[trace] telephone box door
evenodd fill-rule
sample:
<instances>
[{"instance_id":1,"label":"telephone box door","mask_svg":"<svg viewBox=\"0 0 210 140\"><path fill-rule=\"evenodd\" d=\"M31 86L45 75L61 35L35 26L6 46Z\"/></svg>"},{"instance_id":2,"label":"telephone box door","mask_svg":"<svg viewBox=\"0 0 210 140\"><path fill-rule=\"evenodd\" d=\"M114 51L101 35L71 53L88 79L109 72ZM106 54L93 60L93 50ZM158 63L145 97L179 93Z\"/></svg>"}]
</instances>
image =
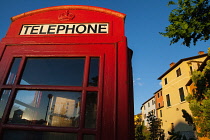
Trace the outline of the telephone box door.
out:
<instances>
[{"instance_id":1,"label":"telephone box door","mask_svg":"<svg viewBox=\"0 0 210 140\"><path fill-rule=\"evenodd\" d=\"M113 139L115 132L112 131L116 124L110 117L114 117L116 109L113 105L116 98L114 84L108 84L116 81L116 60L116 52L114 44L101 44L99 45L32 45L6 46L0 65L0 98L1 96L0 105L0 127L1 139L6 140L26 140L35 138L38 140L39 136L45 140L51 140L60 139L65 140L69 139L74 140L102 140Z\"/></svg>"}]
</instances>

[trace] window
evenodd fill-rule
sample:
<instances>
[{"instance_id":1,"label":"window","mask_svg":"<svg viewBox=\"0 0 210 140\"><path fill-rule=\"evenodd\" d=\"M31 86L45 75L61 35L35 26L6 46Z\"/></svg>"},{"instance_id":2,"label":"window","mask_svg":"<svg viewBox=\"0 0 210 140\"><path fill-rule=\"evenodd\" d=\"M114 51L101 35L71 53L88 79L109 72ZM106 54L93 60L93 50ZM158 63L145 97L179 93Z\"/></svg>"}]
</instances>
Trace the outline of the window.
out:
<instances>
[{"instance_id":1,"label":"window","mask_svg":"<svg viewBox=\"0 0 210 140\"><path fill-rule=\"evenodd\" d=\"M181 88L179 88L180 99L181 103L183 101L185 101L185 97L183 87Z\"/></svg>"},{"instance_id":2,"label":"window","mask_svg":"<svg viewBox=\"0 0 210 140\"><path fill-rule=\"evenodd\" d=\"M95 140L96 133L92 131L96 131L98 122L98 111L99 104L98 100L99 76L99 71L100 57L81 56L83 57L34 57L14 58L9 68L3 84L6 88L1 89L0 94L0 121L11 125L20 125L23 129L16 130L4 129L3 140L12 139L32 139L38 135L45 138L46 140L53 139L61 139L66 140L68 139L77 140L79 136L85 140ZM45 130L44 132L28 129L29 124L31 128L38 126L40 129L42 126ZM79 129L85 128L86 133L81 133ZM10 103L11 108L7 110L6 105ZM60 128L68 129L69 132L63 133L63 129ZM12 95L13 101L7 102ZM60 132L53 132L52 129L60 130ZM4 117L6 111L8 118Z\"/></svg>"},{"instance_id":3,"label":"window","mask_svg":"<svg viewBox=\"0 0 210 140\"><path fill-rule=\"evenodd\" d=\"M18 90L17 93L16 97L14 102L15 102L11 110L8 123L13 124L17 124L38 125L54 126L59 127L79 127L80 107L81 97L82 93L80 92L64 91L58 91L36 90ZM70 102L69 106L65 103Z\"/></svg>"},{"instance_id":4,"label":"window","mask_svg":"<svg viewBox=\"0 0 210 140\"><path fill-rule=\"evenodd\" d=\"M160 96L158 92L158 94L158 99Z\"/></svg>"},{"instance_id":5,"label":"window","mask_svg":"<svg viewBox=\"0 0 210 140\"><path fill-rule=\"evenodd\" d=\"M168 107L171 106L170 98L169 94L166 95L167 105Z\"/></svg>"},{"instance_id":6,"label":"window","mask_svg":"<svg viewBox=\"0 0 210 140\"><path fill-rule=\"evenodd\" d=\"M7 78L6 84L9 85L14 84L15 79L17 74L19 63L20 65L21 58L15 58L13 61L12 66L8 75Z\"/></svg>"},{"instance_id":7,"label":"window","mask_svg":"<svg viewBox=\"0 0 210 140\"><path fill-rule=\"evenodd\" d=\"M191 65L190 67L190 74L194 73L193 72L193 69Z\"/></svg>"},{"instance_id":8,"label":"window","mask_svg":"<svg viewBox=\"0 0 210 140\"><path fill-rule=\"evenodd\" d=\"M168 83L167 78L164 79L165 85Z\"/></svg>"},{"instance_id":9,"label":"window","mask_svg":"<svg viewBox=\"0 0 210 140\"><path fill-rule=\"evenodd\" d=\"M171 130L174 131L174 123L171 123Z\"/></svg>"},{"instance_id":10,"label":"window","mask_svg":"<svg viewBox=\"0 0 210 140\"><path fill-rule=\"evenodd\" d=\"M176 70L177 77L181 76L181 69L180 68Z\"/></svg>"},{"instance_id":11,"label":"window","mask_svg":"<svg viewBox=\"0 0 210 140\"><path fill-rule=\"evenodd\" d=\"M150 103L148 101L148 107L150 107Z\"/></svg>"},{"instance_id":12,"label":"window","mask_svg":"<svg viewBox=\"0 0 210 140\"><path fill-rule=\"evenodd\" d=\"M158 108L160 108L160 103L158 103Z\"/></svg>"},{"instance_id":13,"label":"window","mask_svg":"<svg viewBox=\"0 0 210 140\"><path fill-rule=\"evenodd\" d=\"M1 106L0 113L0 121L1 123L1 119L3 115L4 111L5 108L9 97L11 92L11 90L3 90L2 93L0 100L0 108Z\"/></svg>"},{"instance_id":14,"label":"window","mask_svg":"<svg viewBox=\"0 0 210 140\"><path fill-rule=\"evenodd\" d=\"M82 86L83 79L84 67L85 58L83 57L77 58L27 58L25 67L21 78L20 85L48 85L67 86Z\"/></svg>"},{"instance_id":15,"label":"window","mask_svg":"<svg viewBox=\"0 0 210 140\"><path fill-rule=\"evenodd\" d=\"M162 117L162 110L160 110L160 117Z\"/></svg>"}]
</instances>

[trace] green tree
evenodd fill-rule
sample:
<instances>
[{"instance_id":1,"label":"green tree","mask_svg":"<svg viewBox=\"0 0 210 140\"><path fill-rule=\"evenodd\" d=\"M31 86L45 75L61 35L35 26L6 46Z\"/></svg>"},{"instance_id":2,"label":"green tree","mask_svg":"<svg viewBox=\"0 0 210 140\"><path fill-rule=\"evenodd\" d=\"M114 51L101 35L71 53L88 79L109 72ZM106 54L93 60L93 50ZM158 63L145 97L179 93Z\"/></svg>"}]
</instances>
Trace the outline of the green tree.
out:
<instances>
[{"instance_id":1,"label":"green tree","mask_svg":"<svg viewBox=\"0 0 210 140\"><path fill-rule=\"evenodd\" d=\"M206 137L210 138L210 61L209 59L206 63L206 65L202 71L194 71L192 76L192 80L196 87L195 92L194 90L193 94L188 95L187 98L186 98L189 103L189 106L192 112L193 118L193 122L195 123L197 130L197 135L200 137ZM208 59L210 56L210 47L208 52L209 56Z\"/></svg>"},{"instance_id":2,"label":"green tree","mask_svg":"<svg viewBox=\"0 0 210 140\"><path fill-rule=\"evenodd\" d=\"M169 140L181 140L183 136L181 135L180 131L176 132L175 131L173 128L170 133L170 131L168 131L169 136L170 134ZM186 139L185 135L183 139L185 140Z\"/></svg>"},{"instance_id":3,"label":"green tree","mask_svg":"<svg viewBox=\"0 0 210 140\"><path fill-rule=\"evenodd\" d=\"M165 32L159 32L162 36L171 38L170 44L172 44L176 43L181 40L183 45L190 47L191 42L193 41L194 46L198 40L203 40L205 41L209 39L210 29L210 8L209 1L207 0L177 0L177 2L171 1L167 4L170 5L174 5L178 8L172 10L169 16L169 20L170 24L169 26L165 28Z\"/></svg>"},{"instance_id":4,"label":"green tree","mask_svg":"<svg viewBox=\"0 0 210 140\"><path fill-rule=\"evenodd\" d=\"M137 125L135 129L135 140L149 140L150 132L149 132L143 122L141 125Z\"/></svg>"},{"instance_id":5,"label":"green tree","mask_svg":"<svg viewBox=\"0 0 210 140\"><path fill-rule=\"evenodd\" d=\"M196 127L193 121L193 117L184 109L182 109L183 116L182 114L182 116L188 124L188 125L192 126L194 131L196 130Z\"/></svg>"},{"instance_id":6,"label":"green tree","mask_svg":"<svg viewBox=\"0 0 210 140\"><path fill-rule=\"evenodd\" d=\"M150 140L154 140L163 139L163 130L161 128L161 119L157 118L153 113L149 113L147 117L147 120L149 124L149 130L151 134L150 135Z\"/></svg>"},{"instance_id":7,"label":"green tree","mask_svg":"<svg viewBox=\"0 0 210 140\"><path fill-rule=\"evenodd\" d=\"M142 115L138 114L134 116L134 120L135 130L135 140L149 140L150 132L149 132L144 124L144 123L141 118L141 116Z\"/></svg>"}]
</instances>

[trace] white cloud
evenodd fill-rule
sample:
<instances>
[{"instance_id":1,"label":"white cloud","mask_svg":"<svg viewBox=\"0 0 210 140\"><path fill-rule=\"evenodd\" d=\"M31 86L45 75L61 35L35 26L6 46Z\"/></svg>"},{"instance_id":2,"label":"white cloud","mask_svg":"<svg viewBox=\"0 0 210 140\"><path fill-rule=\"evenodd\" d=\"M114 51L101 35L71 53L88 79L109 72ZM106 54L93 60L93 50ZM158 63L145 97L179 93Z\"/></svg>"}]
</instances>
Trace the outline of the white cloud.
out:
<instances>
[{"instance_id":1,"label":"white cloud","mask_svg":"<svg viewBox=\"0 0 210 140\"><path fill-rule=\"evenodd\" d=\"M140 78L135 79L138 80L138 81L142 79Z\"/></svg>"},{"instance_id":2,"label":"white cloud","mask_svg":"<svg viewBox=\"0 0 210 140\"><path fill-rule=\"evenodd\" d=\"M144 83L140 82L141 78L136 78L134 79L133 80L133 85L135 85L142 86L143 84Z\"/></svg>"},{"instance_id":3,"label":"white cloud","mask_svg":"<svg viewBox=\"0 0 210 140\"><path fill-rule=\"evenodd\" d=\"M139 82L138 83L139 86L143 86L143 84Z\"/></svg>"}]
</instances>

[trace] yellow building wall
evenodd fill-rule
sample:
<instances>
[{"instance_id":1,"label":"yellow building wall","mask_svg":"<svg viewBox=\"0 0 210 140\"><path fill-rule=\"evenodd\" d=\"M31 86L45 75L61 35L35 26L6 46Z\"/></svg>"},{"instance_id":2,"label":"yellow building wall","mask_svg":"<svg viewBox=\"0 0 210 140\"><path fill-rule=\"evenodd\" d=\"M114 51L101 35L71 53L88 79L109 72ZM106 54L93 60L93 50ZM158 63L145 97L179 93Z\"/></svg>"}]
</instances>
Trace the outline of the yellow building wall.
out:
<instances>
[{"instance_id":1,"label":"yellow building wall","mask_svg":"<svg viewBox=\"0 0 210 140\"><path fill-rule=\"evenodd\" d=\"M180 99L179 88L183 87L185 98L188 94L185 84L186 85L189 80L191 76L189 64L187 62L189 61L184 61L166 75L161 79L162 83L162 92L164 100L164 108L162 108L162 113L163 115L161 119L162 119L162 129L164 129L165 134L166 138L169 137L168 132L169 131L171 131L172 127L172 122L175 130L176 131L193 131L192 128L193 127L190 127L182 116L183 115L182 110L183 109L185 109L190 115L191 113L191 111L190 111L188 102L184 101L182 103ZM167 104L166 95L169 94L170 96L171 106L168 107ZM179 67L181 70L181 76L177 77L176 71ZM193 61L202 61L206 58L201 58L200 59L196 59ZM164 79L167 78L167 80L168 84L165 85Z\"/></svg>"}]
</instances>

